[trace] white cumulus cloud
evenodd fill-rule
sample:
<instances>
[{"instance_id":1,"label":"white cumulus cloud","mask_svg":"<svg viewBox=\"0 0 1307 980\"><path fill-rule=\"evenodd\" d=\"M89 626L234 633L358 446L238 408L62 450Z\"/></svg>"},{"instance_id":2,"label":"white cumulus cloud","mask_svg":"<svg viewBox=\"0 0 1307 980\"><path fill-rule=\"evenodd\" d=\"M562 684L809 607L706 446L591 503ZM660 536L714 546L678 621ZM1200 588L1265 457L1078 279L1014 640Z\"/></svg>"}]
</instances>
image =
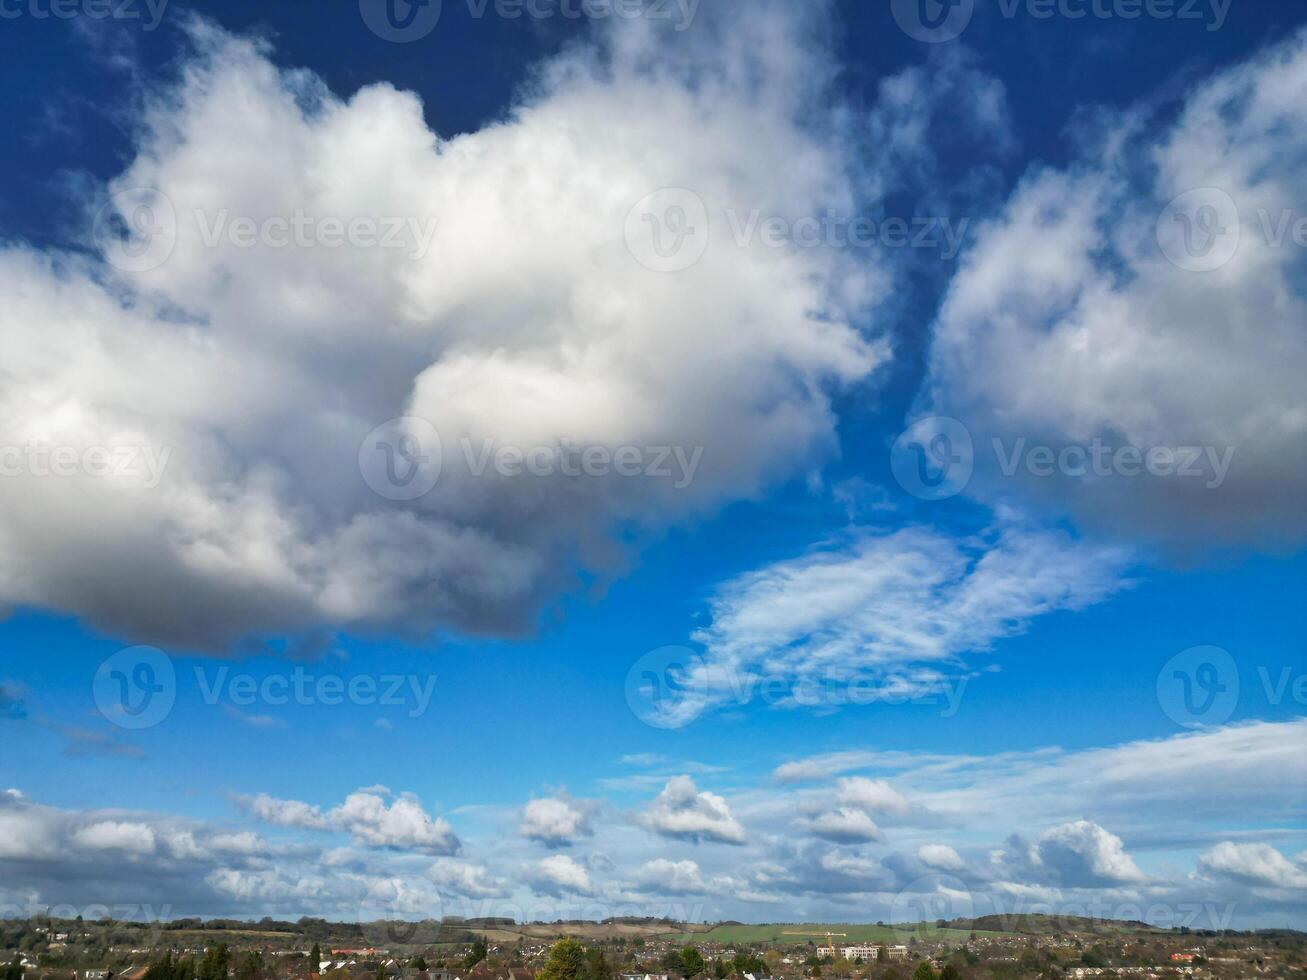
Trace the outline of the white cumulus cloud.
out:
<instances>
[{"instance_id":1,"label":"white cumulus cloud","mask_svg":"<svg viewBox=\"0 0 1307 980\"><path fill-rule=\"evenodd\" d=\"M697 842L708 841L731 844L744 844L746 837L744 828L734 816L724 798L707 791L699 791L692 778L685 775L670 778L664 788L647 809L637 817L642 825L660 835Z\"/></svg>"}]
</instances>

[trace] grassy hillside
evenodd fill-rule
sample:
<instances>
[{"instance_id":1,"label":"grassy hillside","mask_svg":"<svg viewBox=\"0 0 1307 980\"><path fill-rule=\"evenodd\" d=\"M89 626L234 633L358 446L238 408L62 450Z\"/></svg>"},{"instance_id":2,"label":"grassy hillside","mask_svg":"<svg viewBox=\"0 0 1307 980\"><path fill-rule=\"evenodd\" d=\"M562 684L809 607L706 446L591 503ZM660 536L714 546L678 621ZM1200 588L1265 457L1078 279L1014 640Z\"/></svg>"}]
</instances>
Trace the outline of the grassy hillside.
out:
<instances>
[{"instance_id":1,"label":"grassy hillside","mask_svg":"<svg viewBox=\"0 0 1307 980\"><path fill-rule=\"evenodd\" d=\"M729 922L704 931L674 933L669 937L681 942L708 941L727 943L805 944L811 941L823 947L828 943L824 932L847 933L844 937L837 936L832 939L838 947L858 943L892 944L905 942L912 934L909 926L894 927L869 924L775 924L749 925ZM965 941L970 935L970 929L939 929L932 923L927 923L920 934L922 939L944 939L950 941ZM801 932L805 935L786 935L792 932ZM977 935L987 935L991 933L977 931Z\"/></svg>"}]
</instances>

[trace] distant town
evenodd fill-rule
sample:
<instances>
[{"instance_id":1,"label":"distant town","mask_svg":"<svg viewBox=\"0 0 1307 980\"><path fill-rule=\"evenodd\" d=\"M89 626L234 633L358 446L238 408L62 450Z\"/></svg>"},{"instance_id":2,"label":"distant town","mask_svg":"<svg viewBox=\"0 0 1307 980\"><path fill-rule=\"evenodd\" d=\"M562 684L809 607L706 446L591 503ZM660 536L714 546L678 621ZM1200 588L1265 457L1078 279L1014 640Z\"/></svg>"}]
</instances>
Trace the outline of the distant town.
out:
<instances>
[{"instance_id":1,"label":"distant town","mask_svg":"<svg viewBox=\"0 0 1307 980\"><path fill-rule=\"evenodd\" d=\"M695 925L658 920L620 920L518 924L508 919L343 924L308 918L294 922L185 919L161 924L36 918L0 920L0 980L765 980L1084 980L1091 977L1149 980L1241 980L1245 978L1307 980L1307 934L1290 930L1259 931L1160 929L1141 923L1025 916L909 925Z\"/></svg>"}]
</instances>

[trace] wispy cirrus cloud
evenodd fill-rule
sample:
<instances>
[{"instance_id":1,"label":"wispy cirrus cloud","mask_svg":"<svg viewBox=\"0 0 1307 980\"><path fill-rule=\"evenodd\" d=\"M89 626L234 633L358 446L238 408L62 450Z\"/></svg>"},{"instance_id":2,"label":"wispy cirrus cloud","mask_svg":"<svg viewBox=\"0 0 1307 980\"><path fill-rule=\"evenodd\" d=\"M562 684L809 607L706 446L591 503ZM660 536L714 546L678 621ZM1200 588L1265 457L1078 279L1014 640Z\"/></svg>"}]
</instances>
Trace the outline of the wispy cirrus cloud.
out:
<instances>
[{"instance_id":1,"label":"wispy cirrus cloud","mask_svg":"<svg viewBox=\"0 0 1307 980\"><path fill-rule=\"evenodd\" d=\"M665 706L669 720L695 718L707 707L748 700L764 682L791 690L781 704L820 703L823 686L871 679L897 698L936 692L966 670L966 656L989 652L1000 639L1022 633L1041 615L1084 608L1134 584L1128 574L1136 559L1127 547L1081 541L1067 533L1003 521L987 533L965 538L917 525L893 531L863 530L802 555L749 572L720 586L710 603L711 623L692 635L705 651L675 679L679 704Z\"/></svg>"}]
</instances>

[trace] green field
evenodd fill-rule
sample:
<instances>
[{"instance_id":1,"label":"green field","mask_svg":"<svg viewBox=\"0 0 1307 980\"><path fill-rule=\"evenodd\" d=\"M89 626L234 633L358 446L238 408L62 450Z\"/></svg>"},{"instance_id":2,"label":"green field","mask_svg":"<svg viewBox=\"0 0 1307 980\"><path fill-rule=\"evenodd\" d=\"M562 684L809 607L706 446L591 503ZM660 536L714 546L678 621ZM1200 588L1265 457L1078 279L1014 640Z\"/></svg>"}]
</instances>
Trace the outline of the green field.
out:
<instances>
[{"instance_id":1,"label":"green field","mask_svg":"<svg viewBox=\"0 0 1307 980\"><path fill-rule=\"evenodd\" d=\"M914 937L910 926L893 927L870 924L764 924L760 925L726 924L702 931L669 934L668 938L681 942L692 942L805 944L810 941L824 947L827 943L826 931L848 935L832 937L836 947L864 943L901 944ZM953 929L939 929L932 923L926 923L918 937L925 940L965 941L971 934L969 930ZM977 935L998 935L990 932L977 932ZM800 932L804 935L786 935Z\"/></svg>"}]
</instances>

